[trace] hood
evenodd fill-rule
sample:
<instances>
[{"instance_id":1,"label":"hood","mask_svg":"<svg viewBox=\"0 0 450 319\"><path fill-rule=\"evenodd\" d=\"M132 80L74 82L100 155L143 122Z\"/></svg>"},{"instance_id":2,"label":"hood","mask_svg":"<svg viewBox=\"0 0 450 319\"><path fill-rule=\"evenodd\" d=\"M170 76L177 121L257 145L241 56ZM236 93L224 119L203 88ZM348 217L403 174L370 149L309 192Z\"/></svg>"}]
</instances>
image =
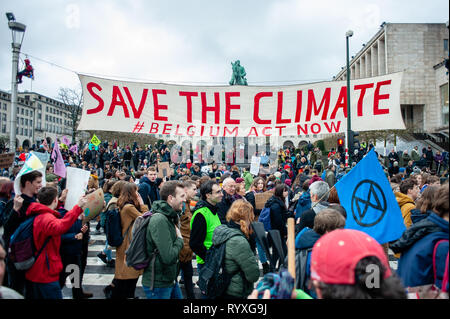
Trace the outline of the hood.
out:
<instances>
[{"instance_id":1,"label":"hood","mask_svg":"<svg viewBox=\"0 0 450 319\"><path fill-rule=\"evenodd\" d=\"M399 239L389 246L394 253L402 252L407 250L418 241L424 237L432 233L439 232L444 232L448 234L449 230L449 222L441 218L432 212L427 218L421 220L416 223L413 223L411 227L407 229Z\"/></svg>"},{"instance_id":2,"label":"hood","mask_svg":"<svg viewBox=\"0 0 450 319\"><path fill-rule=\"evenodd\" d=\"M309 229L302 234L299 240L298 248L297 246L296 249L305 249L312 248L316 242L320 237L320 235L316 233L313 229Z\"/></svg>"},{"instance_id":3,"label":"hood","mask_svg":"<svg viewBox=\"0 0 450 319\"><path fill-rule=\"evenodd\" d=\"M314 211L316 214L320 212L320 211L329 207L329 203L327 202L320 202L316 204L315 203L311 203L311 206Z\"/></svg>"},{"instance_id":4,"label":"hood","mask_svg":"<svg viewBox=\"0 0 450 319\"><path fill-rule=\"evenodd\" d=\"M178 215L178 214L167 202L162 200L158 200L153 203L152 206L151 210L155 213L160 213L164 215L168 218L172 219L176 219Z\"/></svg>"},{"instance_id":5,"label":"hood","mask_svg":"<svg viewBox=\"0 0 450 319\"><path fill-rule=\"evenodd\" d=\"M298 201L302 206L308 202L311 202L311 199L309 191L307 191L303 193L300 197Z\"/></svg>"},{"instance_id":6,"label":"hood","mask_svg":"<svg viewBox=\"0 0 450 319\"><path fill-rule=\"evenodd\" d=\"M152 186L156 183L155 182L151 182L147 176L142 176L144 177L141 177L139 181L141 182L139 183L144 183L144 182Z\"/></svg>"},{"instance_id":7,"label":"hood","mask_svg":"<svg viewBox=\"0 0 450 319\"><path fill-rule=\"evenodd\" d=\"M213 245L217 245L221 244L225 242L232 237L236 236L237 235L244 236L240 229L230 227L226 224L222 224L215 228L212 240Z\"/></svg>"},{"instance_id":8,"label":"hood","mask_svg":"<svg viewBox=\"0 0 450 319\"><path fill-rule=\"evenodd\" d=\"M395 196L400 207L408 203L415 205L414 201L408 196L400 192L396 192L395 195Z\"/></svg>"},{"instance_id":9,"label":"hood","mask_svg":"<svg viewBox=\"0 0 450 319\"><path fill-rule=\"evenodd\" d=\"M193 213L197 210L203 207L207 207L213 214L216 214L217 212L217 206L214 206L207 202L208 201L199 200L195 206L192 212Z\"/></svg>"},{"instance_id":10,"label":"hood","mask_svg":"<svg viewBox=\"0 0 450 319\"><path fill-rule=\"evenodd\" d=\"M266 202L265 207L269 207L275 203L277 203L281 206L283 207L284 205L284 203L278 198L274 196L273 196Z\"/></svg>"},{"instance_id":11,"label":"hood","mask_svg":"<svg viewBox=\"0 0 450 319\"><path fill-rule=\"evenodd\" d=\"M59 218L61 217L59 213L44 205L40 203L34 202L35 203L31 203L27 210L26 214L27 218L28 216L37 215L48 213L52 214L56 217Z\"/></svg>"}]
</instances>

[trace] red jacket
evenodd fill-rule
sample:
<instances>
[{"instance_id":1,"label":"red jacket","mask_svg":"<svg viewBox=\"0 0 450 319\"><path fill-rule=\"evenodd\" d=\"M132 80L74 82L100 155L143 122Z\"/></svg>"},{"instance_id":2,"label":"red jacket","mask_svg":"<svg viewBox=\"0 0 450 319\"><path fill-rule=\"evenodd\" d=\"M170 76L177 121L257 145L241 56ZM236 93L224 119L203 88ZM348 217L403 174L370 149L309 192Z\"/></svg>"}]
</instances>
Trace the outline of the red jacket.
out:
<instances>
[{"instance_id":1,"label":"red jacket","mask_svg":"<svg viewBox=\"0 0 450 319\"><path fill-rule=\"evenodd\" d=\"M44 249L39 256L35 263L26 273L26 279L33 282L42 283L48 283L58 281L63 267L60 254L61 235L67 232L79 216L83 211L79 206L75 205L73 209L65 214L61 219L59 213L39 203L32 203L29 207L26 214L27 216L38 215L35 219L33 225L33 233L35 246L37 250L41 249L46 238L52 236Z\"/></svg>"}]
</instances>

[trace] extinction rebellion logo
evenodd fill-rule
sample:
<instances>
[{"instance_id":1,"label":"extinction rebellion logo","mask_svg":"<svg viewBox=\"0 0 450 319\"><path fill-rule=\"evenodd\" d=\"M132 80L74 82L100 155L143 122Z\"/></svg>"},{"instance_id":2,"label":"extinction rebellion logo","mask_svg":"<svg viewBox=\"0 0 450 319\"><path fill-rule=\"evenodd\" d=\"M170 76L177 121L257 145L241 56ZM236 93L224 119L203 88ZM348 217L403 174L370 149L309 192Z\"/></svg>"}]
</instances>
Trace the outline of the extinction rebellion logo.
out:
<instances>
[{"instance_id":1,"label":"extinction rebellion logo","mask_svg":"<svg viewBox=\"0 0 450 319\"><path fill-rule=\"evenodd\" d=\"M354 219L361 227L371 227L379 223L385 215L387 211L387 205L386 198L381 188L378 184L371 180L366 179L358 183L353 193L352 197L351 208Z\"/></svg>"}]
</instances>

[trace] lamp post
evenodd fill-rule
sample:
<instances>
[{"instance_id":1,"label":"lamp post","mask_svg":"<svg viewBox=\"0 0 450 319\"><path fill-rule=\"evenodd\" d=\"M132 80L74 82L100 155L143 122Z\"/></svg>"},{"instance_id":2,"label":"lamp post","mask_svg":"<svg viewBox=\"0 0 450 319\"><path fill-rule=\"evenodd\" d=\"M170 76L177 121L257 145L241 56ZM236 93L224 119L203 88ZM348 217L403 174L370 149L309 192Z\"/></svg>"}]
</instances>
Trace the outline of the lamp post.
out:
<instances>
[{"instance_id":1,"label":"lamp post","mask_svg":"<svg viewBox=\"0 0 450 319\"><path fill-rule=\"evenodd\" d=\"M18 91L17 76L19 55L26 27L24 24L15 21L15 16L11 13L6 13L8 20L8 25L11 30L12 36L12 67L11 90L11 106L10 129L10 140L9 144L10 148L10 152L15 153L16 147L17 108L17 89Z\"/></svg>"},{"instance_id":2,"label":"lamp post","mask_svg":"<svg viewBox=\"0 0 450 319\"><path fill-rule=\"evenodd\" d=\"M352 145L349 145L352 143L351 128L351 109L350 104L351 106L350 95L351 90L350 85L350 70L349 49L349 38L353 35L353 31L350 30L346 32L346 53L347 73L347 77L346 75L347 83L347 147L349 154L349 163L351 163L351 159L353 154L351 154L353 149Z\"/></svg>"}]
</instances>

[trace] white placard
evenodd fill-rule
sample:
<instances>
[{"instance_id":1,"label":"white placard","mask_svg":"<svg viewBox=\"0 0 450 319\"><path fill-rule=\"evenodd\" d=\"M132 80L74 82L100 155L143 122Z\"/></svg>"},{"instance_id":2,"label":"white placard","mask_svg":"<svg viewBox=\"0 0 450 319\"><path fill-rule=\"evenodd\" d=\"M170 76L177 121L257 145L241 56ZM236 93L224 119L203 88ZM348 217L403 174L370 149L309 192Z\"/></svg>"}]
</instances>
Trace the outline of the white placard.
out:
<instances>
[{"instance_id":1,"label":"white placard","mask_svg":"<svg viewBox=\"0 0 450 319\"><path fill-rule=\"evenodd\" d=\"M258 175L259 173L260 166L261 160L261 158L256 156L252 156L250 171L250 173L254 175Z\"/></svg>"},{"instance_id":2,"label":"white placard","mask_svg":"<svg viewBox=\"0 0 450 319\"><path fill-rule=\"evenodd\" d=\"M67 172L66 189L68 189L68 192L64 207L67 211L73 208L73 206L77 204L80 197L84 195L87 188L88 183L90 175L90 172L85 170L80 169L71 167L67 167Z\"/></svg>"}]
</instances>

